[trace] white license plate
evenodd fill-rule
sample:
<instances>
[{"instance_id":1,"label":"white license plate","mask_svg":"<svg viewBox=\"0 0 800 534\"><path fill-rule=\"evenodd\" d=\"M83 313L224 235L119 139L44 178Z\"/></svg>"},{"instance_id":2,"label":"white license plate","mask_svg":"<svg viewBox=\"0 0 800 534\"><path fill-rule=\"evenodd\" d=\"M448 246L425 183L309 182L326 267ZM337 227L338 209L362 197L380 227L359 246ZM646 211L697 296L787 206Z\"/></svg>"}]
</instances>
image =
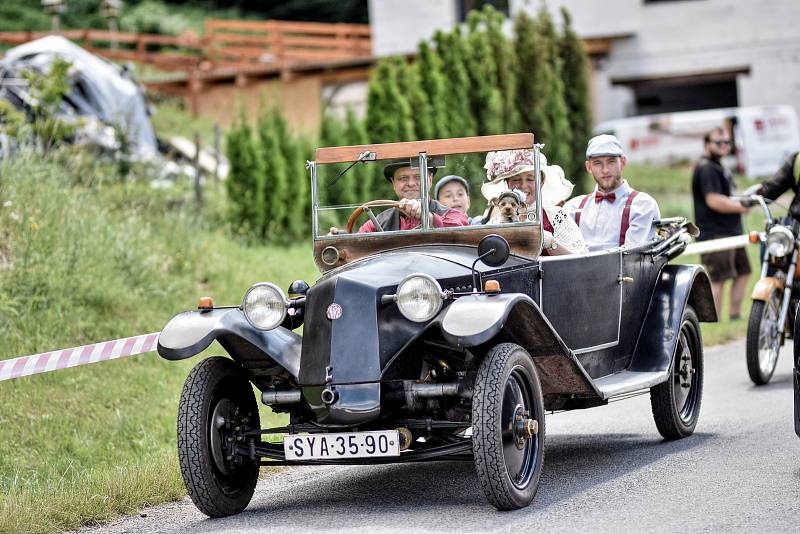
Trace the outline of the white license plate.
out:
<instances>
[{"instance_id":1,"label":"white license plate","mask_svg":"<svg viewBox=\"0 0 800 534\"><path fill-rule=\"evenodd\" d=\"M288 435L284 437L284 447L286 460L316 460L352 458L387 457L400 455L398 430L389 430L387 431L378 431L347 433Z\"/></svg>"}]
</instances>

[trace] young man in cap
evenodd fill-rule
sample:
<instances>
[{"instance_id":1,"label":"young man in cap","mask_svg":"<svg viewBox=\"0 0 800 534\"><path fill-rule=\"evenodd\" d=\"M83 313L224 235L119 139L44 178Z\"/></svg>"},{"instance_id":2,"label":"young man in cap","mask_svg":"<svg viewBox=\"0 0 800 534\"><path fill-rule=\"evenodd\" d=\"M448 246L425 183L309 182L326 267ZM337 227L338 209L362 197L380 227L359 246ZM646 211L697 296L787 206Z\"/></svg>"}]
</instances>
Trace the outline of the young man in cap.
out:
<instances>
[{"instance_id":1,"label":"young man in cap","mask_svg":"<svg viewBox=\"0 0 800 534\"><path fill-rule=\"evenodd\" d=\"M603 134L592 138L588 143L585 166L596 182L596 187L592 193L573 198L565 206L579 227L590 252L621 246L633 247L644 243L655 237L654 221L660 218L660 213L657 203L650 195L634 190L622 176L627 160L619 140L615 136Z\"/></svg>"},{"instance_id":2,"label":"young man in cap","mask_svg":"<svg viewBox=\"0 0 800 534\"><path fill-rule=\"evenodd\" d=\"M420 201L421 191L420 168L412 167L409 159L393 160L383 168L384 177L391 182L400 202L399 207L386 210L376 216L384 231L391 231L413 229L419 227L421 223L422 206ZM466 214L456 209L449 208L436 200L430 199L429 204L431 227L467 226L469 222ZM371 232L378 230L370 219L359 228L358 233ZM430 188L433 171L429 171L425 186Z\"/></svg>"},{"instance_id":3,"label":"young man in cap","mask_svg":"<svg viewBox=\"0 0 800 534\"><path fill-rule=\"evenodd\" d=\"M718 127L706 133L704 140L704 154L695 167L692 179L695 218L695 222L700 229L699 241L743 234L741 215L749 210L739 202L729 198L735 191L736 187L731 174L721 163L721 159L730 152L730 139L724 128ZM701 261L705 266L711 279L712 293L719 317L724 285L727 279L733 280L730 292L730 318L733 320L741 317L741 305L746 289L751 270L745 248L740 248L701 255Z\"/></svg>"}]
</instances>

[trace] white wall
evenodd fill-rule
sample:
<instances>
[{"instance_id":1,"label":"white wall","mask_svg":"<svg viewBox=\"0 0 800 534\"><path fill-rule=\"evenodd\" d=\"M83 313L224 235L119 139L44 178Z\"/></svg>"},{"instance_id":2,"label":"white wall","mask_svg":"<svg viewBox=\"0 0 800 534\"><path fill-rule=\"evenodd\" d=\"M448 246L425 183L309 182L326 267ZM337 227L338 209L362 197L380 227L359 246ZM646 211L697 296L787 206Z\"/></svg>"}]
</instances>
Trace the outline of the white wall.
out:
<instances>
[{"instance_id":1,"label":"white wall","mask_svg":"<svg viewBox=\"0 0 800 534\"><path fill-rule=\"evenodd\" d=\"M374 56L383 56L416 52L419 41L431 38L438 29L448 30L456 25L457 19L456 0L369 0L369 17L372 34L372 47Z\"/></svg>"},{"instance_id":2,"label":"white wall","mask_svg":"<svg viewBox=\"0 0 800 534\"><path fill-rule=\"evenodd\" d=\"M598 121L621 117L630 112L630 90L610 85L613 78L643 78L698 74L729 69L749 69L751 74L738 76L739 105L791 104L800 113L800 0L683 0L646 5L642 0L550 0L548 4L555 14L562 5L570 10L576 30L583 37L633 33L632 37L615 40L608 58L600 63L600 70L595 77L595 117ZM532 13L538 9L539 2L512 1L512 14L522 9Z\"/></svg>"},{"instance_id":3,"label":"white wall","mask_svg":"<svg viewBox=\"0 0 800 534\"><path fill-rule=\"evenodd\" d=\"M800 113L800 0L681 0L646 5L643 0L548 0L547 4L560 22L559 7L566 6L570 11L576 31L583 37L631 36L615 40L608 57L599 62L594 76L593 99L596 121L628 116L633 110L632 91L626 87L611 85L614 78L653 77L699 74L728 69L750 69L750 75L738 75L739 105L791 104ZM436 29L450 30L457 22L456 0L369 0L370 20L373 31L373 52L378 56L415 52L418 41L432 36ZM510 0L511 16L522 10L534 14L542 3L538 0Z\"/></svg>"}]
</instances>

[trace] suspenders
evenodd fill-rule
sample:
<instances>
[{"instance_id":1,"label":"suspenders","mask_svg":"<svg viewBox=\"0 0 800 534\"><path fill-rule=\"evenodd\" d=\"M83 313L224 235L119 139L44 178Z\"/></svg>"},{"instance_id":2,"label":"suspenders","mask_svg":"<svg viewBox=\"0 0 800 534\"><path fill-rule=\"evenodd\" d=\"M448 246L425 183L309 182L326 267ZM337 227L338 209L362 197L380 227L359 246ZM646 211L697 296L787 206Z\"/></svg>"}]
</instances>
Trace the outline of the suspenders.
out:
<instances>
[{"instance_id":1,"label":"suspenders","mask_svg":"<svg viewBox=\"0 0 800 534\"><path fill-rule=\"evenodd\" d=\"M627 199L623 210L619 238L619 246L623 246L625 242L625 237L630 225L630 208L634 199L639 192L635 190L632 190ZM587 194L581 199L578 210L576 210L575 217L576 225L580 227L580 223L582 212L588 201L592 196L591 194Z\"/></svg>"}]
</instances>

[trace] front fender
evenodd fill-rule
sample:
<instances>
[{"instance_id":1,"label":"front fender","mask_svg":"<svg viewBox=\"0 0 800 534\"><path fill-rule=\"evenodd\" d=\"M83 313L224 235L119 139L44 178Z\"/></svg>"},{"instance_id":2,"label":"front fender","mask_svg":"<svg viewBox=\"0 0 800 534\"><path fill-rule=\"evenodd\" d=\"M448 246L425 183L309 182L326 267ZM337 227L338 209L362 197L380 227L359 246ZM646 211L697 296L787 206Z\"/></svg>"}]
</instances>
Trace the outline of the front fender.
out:
<instances>
[{"instance_id":1,"label":"front fender","mask_svg":"<svg viewBox=\"0 0 800 534\"><path fill-rule=\"evenodd\" d=\"M240 339L257 349L289 372L293 377L298 378L302 340L301 336L281 326L269 331L257 330L249 324L241 310L237 308L220 308L206 311L189 311L181 313L172 318L160 333L157 350L162 357L168 360L178 360L188 358L204 350L218 338L234 359L252 359L252 354L244 355L248 345L231 341L231 337Z\"/></svg>"},{"instance_id":2,"label":"front fender","mask_svg":"<svg viewBox=\"0 0 800 534\"><path fill-rule=\"evenodd\" d=\"M693 305L700 321L709 322L717 322L710 281L703 267L696 265L686 265L670 264L663 268L655 289L637 343L629 370L633 371L666 373L669 369L678 338L684 311L687 304Z\"/></svg>"},{"instance_id":3,"label":"front fender","mask_svg":"<svg viewBox=\"0 0 800 534\"><path fill-rule=\"evenodd\" d=\"M768 301L771 295L774 290L782 291L784 287L784 284L774 277L765 277L757 281L752 293L752 300L764 301Z\"/></svg>"},{"instance_id":4,"label":"front fender","mask_svg":"<svg viewBox=\"0 0 800 534\"><path fill-rule=\"evenodd\" d=\"M495 339L511 341L523 347L533 357L542 385L543 394L559 394L568 393L594 396L599 394L591 379L533 300L525 294L501 294L497 295L471 295L459 298L448 307L441 321L442 336L449 342L460 347L474 347Z\"/></svg>"}]
</instances>

